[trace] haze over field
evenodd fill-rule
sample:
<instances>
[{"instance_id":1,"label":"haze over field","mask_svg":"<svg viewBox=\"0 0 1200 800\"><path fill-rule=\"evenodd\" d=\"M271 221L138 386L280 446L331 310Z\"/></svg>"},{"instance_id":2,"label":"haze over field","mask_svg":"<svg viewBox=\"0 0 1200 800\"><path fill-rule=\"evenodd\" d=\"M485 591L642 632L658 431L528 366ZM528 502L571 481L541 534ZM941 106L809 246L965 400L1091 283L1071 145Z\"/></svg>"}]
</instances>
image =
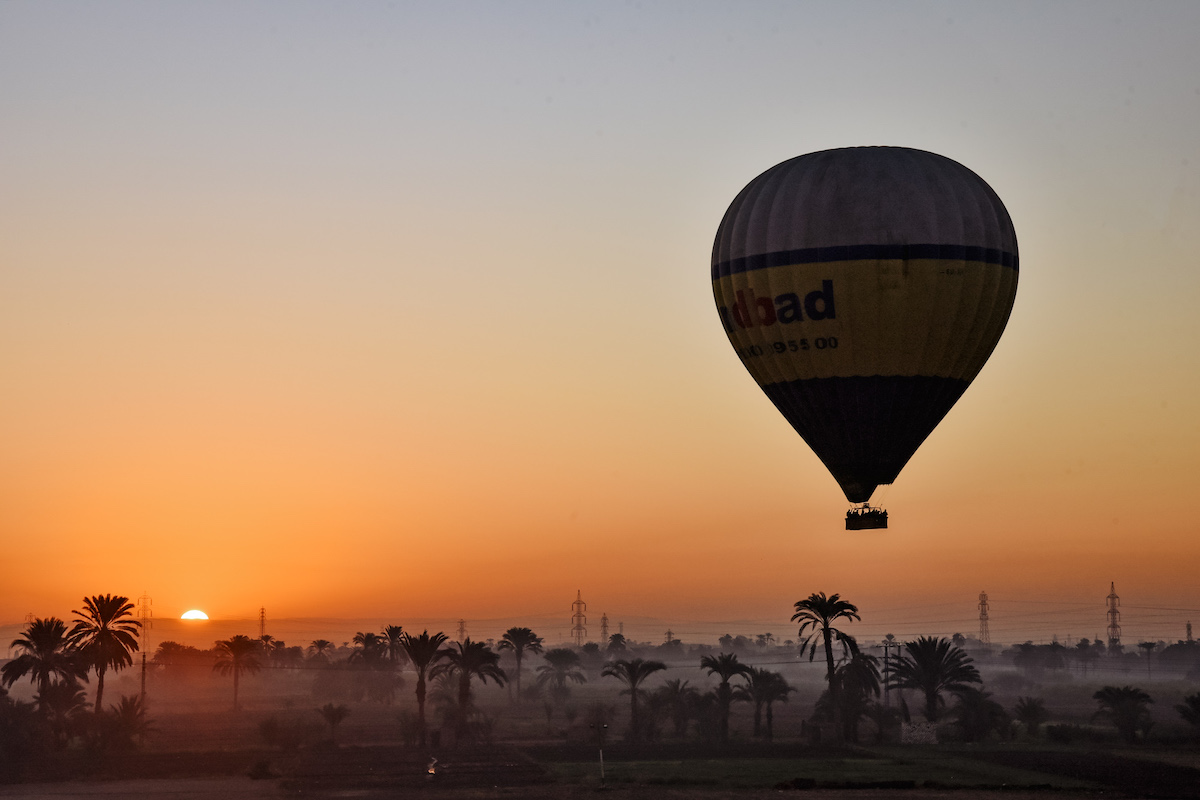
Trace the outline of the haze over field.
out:
<instances>
[{"instance_id":1,"label":"haze over field","mask_svg":"<svg viewBox=\"0 0 1200 800\"><path fill-rule=\"evenodd\" d=\"M862 608L864 635L972 632L978 591L991 595L995 640L1099 635L1110 580L1121 594L1127 638L1176 640L1199 614L1200 522L1192 499L1200 466L1200 278L1195 267L1200 245L1200 6L1192 3L1042 5L711 3L182 4L13 2L0 5L0 598L0 624L13 631L29 613L67 618L85 593L151 594L159 619L202 608L216 621L270 619L341 618L416 624L464 618L504 626L566 618L580 588L596 630L601 610L657 643L668 625L695 642L729 633L791 635L791 604L812 591L839 592ZM863 535L841 530L846 503L834 480L748 377L720 327L708 275L715 228L739 189L768 167L804 152L877 143L932 150L974 169L1005 201L1021 245L1020 285L1009 326L987 366L883 497L891 528Z\"/></svg>"}]
</instances>

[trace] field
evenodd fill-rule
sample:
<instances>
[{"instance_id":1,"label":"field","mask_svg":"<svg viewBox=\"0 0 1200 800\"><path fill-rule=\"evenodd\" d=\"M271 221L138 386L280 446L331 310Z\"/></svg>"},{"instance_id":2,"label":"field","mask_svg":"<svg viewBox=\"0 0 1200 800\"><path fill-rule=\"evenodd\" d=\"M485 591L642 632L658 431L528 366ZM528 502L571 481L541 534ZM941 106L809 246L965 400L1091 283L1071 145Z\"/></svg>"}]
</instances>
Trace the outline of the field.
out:
<instances>
[{"instance_id":1,"label":"field","mask_svg":"<svg viewBox=\"0 0 1200 800\"><path fill-rule=\"evenodd\" d=\"M238 800L268 797L354 798L417 797L626 798L749 798L777 796L856 798L1022 798L1133 797L1200 798L1200 745L1173 713L1173 705L1197 687L1187 680L1138 681L1154 696L1153 736L1134 745L1121 744L1110 727L1094 720L1093 692L1103 682L1137 681L1138 675L1089 679L1062 673L1039 683L1000 664L984 672L989 691L1007 709L1022 695L1045 697L1051 723L1068 726L1067 740L1032 737L1013 724L1011 735L976 744L900 745L894 741L878 742L872 725L864 723L861 745L821 745L805 726L822 685L819 668L794 660L774 663L798 690L775 709L775 742L753 737L750 705L734 704L728 745L690 728L682 739L661 719L654 740L636 746L624 740L629 718L628 696L619 694L620 684L593 671L563 702L514 701L506 689L489 684L475 689L483 727L477 741L456 746L450 727L431 699L428 717L439 741L424 749L414 744L412 678L408 673L392 703L346 701L347 717L336 727L336 740L317 709L325 700L313 697L314 670L269 670L242 679L239 712L232 709L231 681L204 670L151 673L147 686L153 728L135 751L99 754L77 745L22 766L16 782L0 786L0 798L159 797L187 800ZM710 689L713 681L682 659L667 674ZM138 690L135 673L127 670L110 683L113 698ZM293 735L289 744L269 741L261 731L266 720ZM593 721L607 721L603 782L600 775L600 741ZM437 756L441 772L432 780L425 770L431 757Z\"/></svg>"}]
</instances>

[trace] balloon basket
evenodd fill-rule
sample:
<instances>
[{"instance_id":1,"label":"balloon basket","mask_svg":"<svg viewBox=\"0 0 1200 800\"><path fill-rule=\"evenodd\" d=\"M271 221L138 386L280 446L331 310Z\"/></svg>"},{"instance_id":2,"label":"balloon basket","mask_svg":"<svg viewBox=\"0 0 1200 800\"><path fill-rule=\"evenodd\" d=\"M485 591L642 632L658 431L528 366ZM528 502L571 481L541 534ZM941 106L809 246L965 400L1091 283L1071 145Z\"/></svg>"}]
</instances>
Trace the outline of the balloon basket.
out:
<instances>
[{"instance_id":1,"label":"balloon basket","mask_svg":"<svg viewBox=\"0 0 1200 800\"><path fill-rule=\"evenodd\" d=\"M887 529L888 512L883 509L865 506L854 508L848 511L846 517L846 530L860 530Z\"/></svg>"}]
</instances>

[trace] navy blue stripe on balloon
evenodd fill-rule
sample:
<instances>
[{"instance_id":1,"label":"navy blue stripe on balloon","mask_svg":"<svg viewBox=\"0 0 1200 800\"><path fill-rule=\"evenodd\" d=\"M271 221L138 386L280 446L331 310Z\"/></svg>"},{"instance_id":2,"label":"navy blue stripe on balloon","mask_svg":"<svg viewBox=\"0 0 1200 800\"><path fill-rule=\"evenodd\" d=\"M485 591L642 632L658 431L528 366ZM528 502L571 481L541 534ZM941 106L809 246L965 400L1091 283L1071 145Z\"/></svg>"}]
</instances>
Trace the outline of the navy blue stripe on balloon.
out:
<instances>
[{"instance_id":1,"label":"navy blue stripe on balloon","mask_svg":"<svg viewBox=\"0 0 1200 800\"><path fill-rule=\"evenodd\" d=\"M809 248L759 254L733 259L712 265L713 280L735 274L774 267L801 264L860 260L933 259L982 262L1018 270L1018 258L1016 254L996 249L973 246L942 244L857 245Z\"/></svg>"}]
</instances>

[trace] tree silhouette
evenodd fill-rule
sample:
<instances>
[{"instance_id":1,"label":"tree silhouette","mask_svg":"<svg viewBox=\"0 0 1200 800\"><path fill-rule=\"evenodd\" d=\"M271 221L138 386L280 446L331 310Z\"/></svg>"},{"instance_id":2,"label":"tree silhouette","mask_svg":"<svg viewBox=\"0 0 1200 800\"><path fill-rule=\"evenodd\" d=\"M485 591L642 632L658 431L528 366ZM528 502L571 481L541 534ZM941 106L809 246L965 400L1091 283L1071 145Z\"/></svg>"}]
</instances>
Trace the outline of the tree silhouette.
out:
<instances>
[{"instance_id":1,"label":"tree silhouette","mask_svg":"<svg viewBox=\"0 0 1200 800\"><path fill-rule=\"evenodd\" d=\"M1130 686L1118 687L1106 686L1094 693L1093 698L1101 705L1096 717L1107 718L1116 728L1121 738L1131 744L1135 741L1137 732L1149 719L1148 705L1154 702L1149 695L1138 688Z\"/></svg>"},{"instance_id":2,"label":"tree silhouette","mask_svg":"<svg viewBox=\"0 0 1200 800\"><path fill-rule=\"evenodd\" d=\"M417 675L417 680L415 692L418 706L418 724L421 748L426 746L426 716L425 712L427 672L441 656L440 646L447 641L446 635L440 632L430 635L427 630L415 637L407 632L403 634L402 646Z\"/></svg>"},{"instance_id":3,"label":"tree silhouette","mask_svg":"<svg viewBox=\"0 0 1200 800\"><path fill-rule=\"evenodd\" d=\"M1183 703L1175 705L1175 709L1184 720L1200 731L1200 692L1183 697Z\"/></svg>"},{"instance_id":4,"label":"tree silhouette","mask_svg":"<svg viewBox=\"0 0 1200 800\"><path fill-rule=\"evenodd\" d=\"M82 719L87 705L85 692L81 686L73 679L58 680L47 683L34 698L43 717L49 726L57 748L61 749L65 747L73 734L82 728Z\"/></svg>"},{"instance_id":5,"label":"tree silhouette","mask_svg":"<svg viewBox=\"0 0 1200 800\"><path fill-rule=\"evenodd\" d=\"M316 710L324 719L329 725L331 729L331 743L336 749L336 734L337 726L350 714L350 709L342 704L336 706L332 703L327 703L326 705Z\"/></svg>"},{"instance_id":6,"label":"tree silhouette","mask_svg":"<svg viewBox=\"0 0 1200 800\"><path fill-rule=\"evenodd\" d=\"M1014 709L1014 717L1024 725L1031 736L1036 737L1040 726L1048 717L1043 700L1039 698L1025 697L1019 697Z\"/></svg>"},{"instance_id":7,"label":"tree silhouette","mask_svg":"<svg viewBox=\"0 0 1200 800\"><path fill-rule=\"evenodd\" d=\"M628 649L626 637L620 633L609 635L609 639L606 645L606 652L612 654L625 652Z\"/></svg>"},{"instance_id":8,"label":"tree silhouette","mask_svg":"<svg viewBox=\"0 0 1200 800\"><path fill-rule=\"evenodd\" d=\"M386 657L386 639L373 632L357 632L352 639L354 647L349 657L349 661L363 664L369 667L377 667Z\"/></svg>"},{"instance_id":9,"label":"tree silhouette","mask_svg":"<svg viewBox=\"0 0 1200 800\"><path fill-rule=\"evenodd\" d=\"M83 598L84 610L72 611L78 618L68 635L70 642L79 648L86 664L97 673L95 711L98 716L102 713L102 707L105 674L110 669L117 671L132 664L132 653L138 651L137 634L141 624L133 617L134 606L126 597L106 594Z\"/></svg>"},{"instance_id":10,"label":"tree silhouette","mask_svg":"<svg viewBox=\"0 0 1200 800\"><path fill-rule=\"evenodd\" d=\"M458 683L458 721L456 733L457 740L461 741L469 736L468 719L472 708L471 691L472 678L478 678L482 684L490 679L502 686L506 681L506 673L499 667L499 655L490 649L485 642L474 642L469 637L460 643L451 643L450 647L439 650L442 661L432 669L431 676L436 677L442 674L455 675Z\"/></svg>"},{"instance_id":11,"label":"tree silhouette","mask_svg":"<svg viewBox=\"0 0 1200 800\"><path fill-rule=\"evenodd\" d=\"M234 702L234 710L239 711L239 683L241 674L257 674L262 666L259 654L261 649L260 642L245 635L235 635L229 639L215 642L214 649L217 659L212 669L223 676L233 674Z\"/></svg>"},{"instance_id":12,"label":"tree silhouette","mask_svg":"<svg viewBox=\"0 0 1200 800\"><path fill-rule=\"evenodd\" d=\"M1000 704L991 699L991 694L976 687L966 687L955 692L958 702L952 711L965 741L974 742L983 740L993 731L1003 734L1010 728L1010 720L1007 713Z\"/></svg>"},{"instance_id":13,"label":"tree silhouette","mask_svg":"<svg viewBox=\"0 0 1200 800\"><path fill-rule=\"evenodd\" d=\"M135 739L143 739L148 734L155 730L152 719L148 718L145 705L141 697L137 695L122 697L118 703L110 706L103 719L103 736L106 747L118 750L132 750L135 746Z\"/></svg>"},{"instance_id":14,"label":"tree silhouette","mask_svg":"<svg viewBox=\"0 0 1200 800\"><path fill-rule=\"evenodd\" d=\"M512 650L516 663L516 677L515 681L516 699L518 703L522 701L521 686L523 656L526 651L533 653L541 653L543 649L543 638L535 634L529 627L512 627L505 632L497 646L499 650Z\"/></svg>"},{"instance_id":15,"label":"tree silhouette","mask_svg":"<svg viewBox=\"0 0 1200 800\"><path fill-rule=\"evenodd\" d=\"M543 658L546 663L536 669L538 687L549 685L552 699L559 703L564 702L570 691L567 685L568 681L580 684L586 682L586 677L581 669L581 660L579 654L567 648L555 648L544 653Z\"/></svg>"},{"instance_id":16,"label":"tree silhouette","mask_svg":"<svg viewBox=\"0 0 1200 800\"><path fill-rule=\"evenodd\" d=\"M642 682L655 672L668 669L664 662L635 658L627 660L623 659L612 662L602 670L601 675L616 677L628 686L621 694L629 693L631 700L631 721L630 726L631 739L635 742L640 740L641 730L638 701L641 691L639 687Z\"/></svg>"},{"instance_id":17,"label":"tree silhouette","mask_svg":"<svg viewBox=\"0 0 1200 800\"><path fill-rule=\"evenodd\" d=\"M401 625L386 625L382 630L382 650L394 669L398 669L406 658L406 654L403 647L403 630Z\"/></svg>"},{"instance_id":18,"label":"tree silhouette","mask_svg":"<svg viewBox=\"0 0 1200 800\"><path fill-rule=\"evenodd\" d=\"M773 741L773 702L787 702L789 693L797 690L790 686L782 674L778 673L769 673L770 677L764 691L765 713L765 734L768 741Z\"/></svg>"},{"instance_id":19,"label":"tree silhouette","mask_svg":"<svg viewBox=\"0 0 1200 800\"><path fill-rule=\"evenodd\" d=\"M914 689L923 693L925 698L924 715L929 722L938 721L940 707L944 706L942 692L954 692L968 689L972 684L982 684L979 673L966 653L952 644L947 638L920 637L916 640L903 643L904 649L890 665L895 685L903 689Z\"/></svg>"},{"instance_id":20,"label":"tree silhouette","mask_svg":"<svg viewBox=\"0 0 1200 800\"><path fill-rule=\"evenodd\" d=\"M858 742L858 726L861 719L867 715L871 702L880 695L881 679L877 657L856 651L849 659L835 670L836 695L841 706L830 717L840 720L842 737L852 742ZM832 701L834 693L830 692L829 696Z\"/></svg>"},{"instance_id":21,"label":"tree silhouette","mask_svg":"<svg viewBox=\"0 0 1200 800\"><path fill-rule=\"evenodd\" d=\"M63 681L86 680L88 669L70 645L66 624L56 617L36 618L27 624L23 633L13 640L9 647L19 650L20 655L0 667L0 681L6 688L28 674L40 692L45 692L52 679L57 678Z\"/></svg>"},{"instance_id":22,"label":"tree silhouette","mask_svg":"<svg viewBox=\"0 0 1200 800\"><path fill-rule=\"evenodd\" d=\"M329 661L329 655L334 649L333 643L324 639L318 639L312 641L310 645L307 649L307 653L310 659L325 661Z\"/></svg>"},{"instance_id":23,"label":"tree silhouette","mask_svg":"<svg viewBox=\"0 0 1200 800\"><path fill-rule=\"evenodd\" d=\"M698 691L688 685L688 680L673 679L667 681L654 692L661 698L663 706L669 711L676 736L681 737L685 735L688 721L698 696Z\"/></svg>"},{"instance_id":24,"label":"tree silhouette","mask_svg":"<svg viewBox=\"0 0 1200 800\"><path fill-rule=\"evenodd\" d=\"M779 682L782 678L781 674L760 668L750 667L744 675L746 681L745 685L734 690L734 698L750 702L754 704L753 731L753 737L761 737L763 730L763 711L769 702L779 699ZM792 690L789 686L783 697Z\"/></svg>"},{"instance_id":25,"label":"tree silhouette","mask_svg":"<svg viewBox=\"0 0 1200 800\"><path fill-rule=\"evenodd\" d=\"M720 742L725 745L728 741L730 709L734 696L730 681L734 676L747 674L751 668L747 665L740 663L736 654L722 653L716 656L703 656L700 660L700 667L708 671L708 675L717 675L721 679L716 691L719 717L719 734Z\"/></svg>"},{"instance_id":26,"label":"tree silhouette","mask_svg":"<svg viewBox=\"0 0 1200 800\"><path fill-rule=\"evenodd\" d=\"M799 632L801 655L808 651L810 662L814 660L818 645L822 643L827 667L826 678L830 690L834 714L838 715L841 705L839 693L835 678L835 662L833 654L834 639L841 645L844 655L857 652L856 639L833 626L838 620L857 621L861 619L856 606L840 599L840 595L836 593L828 597L821 592L812 594L807 598L795 603L795 613L791 618L793 622L800 622Z\"/></svg>"}]
</instances>

